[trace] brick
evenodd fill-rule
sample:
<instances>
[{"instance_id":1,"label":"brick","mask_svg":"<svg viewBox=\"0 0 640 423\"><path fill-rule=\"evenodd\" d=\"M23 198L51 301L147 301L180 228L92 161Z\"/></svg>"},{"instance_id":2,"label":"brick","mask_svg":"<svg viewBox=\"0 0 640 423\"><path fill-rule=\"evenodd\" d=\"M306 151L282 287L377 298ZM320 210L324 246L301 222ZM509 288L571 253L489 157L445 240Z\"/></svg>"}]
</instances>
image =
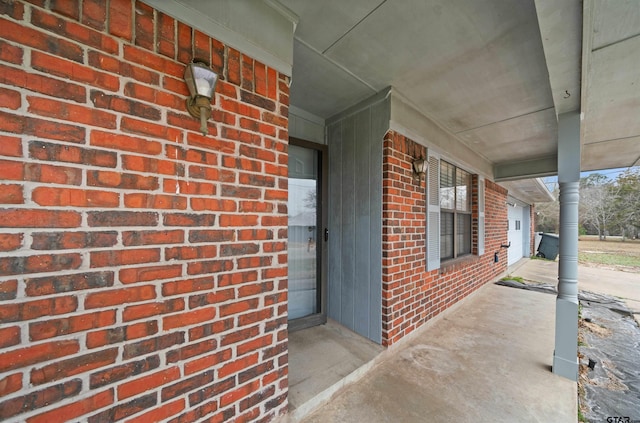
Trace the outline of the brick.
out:
<instances>
[{"instance_id":1,"label":"brick","mask_svg":"<svg viewBox=\"0 0 640 423\"><path fill-rule=\"evenodd\" d=\"M198 372L215 367L221 364L230 360L232 356L232 352L231 348L222 350L218 350L214 353L189 361L184 364L185 371L185 375L189 375ZM190 402L192 401L190 398Z\"/></svg>"},{"instance_id":2,"label":"brick","mask_svg":"<svg viewBox=\"0 0 640 423\"><path fill-rule=\"evenodd\" d=\"M114 422L147 409L153 407L157 404L157 394L152 393L134 399L126 403L119 403L113 407L89 417L87 420L88 423L99 423Z\"/></svg>"},{"instance_id":3,"label":"brick","mask_svg":"<svg viewBox=\"0 0 640 423\"><path fill-rule=\"evenodd\" d=\"M151 353L160 350L168 348L172 346L184 343L184 332L172 332L167 334L153 338L140 341L133 343L128 343L124 346L123 353L123 359L129 359L138 356Z\"/></svg>"},{"instance_id":4,"label":"brick","mask_svg":"<svg viewBox=\"0 0 640 423\"><path fill-rule=\"evenodd\" d=\"M81 5L82 9L82 23L100 31L104 30L107 22L107 6L106 2L99 0L84 0Z\"/></svg>"},{"instance_id":5,"label":"brick","mask_svg":"<svg viewBox=\"0 0 640 423\"><path fill-rule=\"evenodd\" d=\"M129 381L118 386L117 391L119 400L125 399L137 395L146 391L151 391L156 388L174 381L180 378L180 369L176 367L173 367Z\"/></svg>"},{"instance_id":6,"label":"brick","mask_svg":"<svg viewBox=\"0 0 640 423\"><path fill-rule=\"evenodd\" d=\"M6 305L0 307L0 323L21 321L35 319L43 316L64 314L72 312L77 309L77 298L68 296L66 297L58 297L32 301L21 303L13 303Z\"/></svg>"},{"instance_id":7,"label":"brick","mask_svg":"<svg viewBox=\"0 0 640 423\"><path fill-rule=\"evenodd\" d=\"M209 230L191 230L189 233L189 243L200 243L204 242L209 243L234 241L235 236L235 232L232 230L224 230L213 229Z\"/></svg>"},{"instance_id":8,"label":"brick","mask_svg":"<svg viewBox=\"0 0 640 423\"><path fill-rule=\"evenodd\" d=\"M105 272L96 272L67 275L60 275L37 278L30 278L25 280L26 284L26 294L29 296L37 296L71 292L82 290L104 288L113 286L114 281L113 272L103 271Z\"/></svg>"},{"instance_id":9,"label":"brick","mask_svg":"<svg viewBox=\"0 0 640 423\"><path fill-rule=\"evenodd\" d=\"M191 198L191 208L195 211L224 211L231 212L237 210L237 205L235 200L227 200L211 198Z\"/></svg>"},{"instance_id":10,"label":"brick","mask_svg":"<svg viewBox=\"0 0 640 423\"><path fill-rule=\"evenodd\" d=\"M50 99L28 96L27 99L29 106L28 111L39 115L79 123L110 129L116 129L116 115L91 108Z\"/></svg>"},{"instance_id":11,"label":"brick","mask_svg":"<svg viewBox=\"0 0 640 423\"><path fill-rule=\"evenodd\" d=\"M234 215L224 214L219 216L219 223L220 227L232 227L255 226L258 224L258 216L254 215Z\"/></svg>"},{"instance_id":12,"label":"brick","mask_svg":"<svg viewBox=\"0 0 640 423\"><path fill-rule=\"evenodd\" d=\"M156 121L160 119L161 115L160 110L157 108L143 103L116 95L112 95L96 90L91 90L90 99L94 106L98 108L111 110L122 113ZM130 132L139 132L145 134L150 130L142 131L138 131L133 123L132 125L129 120L125 128Z\"/></svg>"},{"instance_id":13,"label":"brick","mask_svg":"<svg viewBox=\"0 0 640 423\"><path fill-rule=\"evenodd\" d=\"M67 38L78 42L83 45L89 46L113 54L118 54L118 42L113 38L100 32L81 24L56 17L38 9L33 9L31 22L36 26L54 32Z\"/></svg>"},{"instance_id":14,"label":"brick","mask_svg":"<svg viewBox=\"0 0 640 423\"><path fill-rule=\"evenodd\" d=\"M7 108L15 110L21 107L21 97L20 92L7 89L3 89L0 93L0 107Z\"/></svg>"},{"instance_id":15,"label":"brick","mask_svg":"<svg viewBox=\"0 0 640 423\"><path fill-rule=\"evenodd\" d=\"M90 212L88 215L88 220L89 226L95 227L104 226L110 227L125 226L156 226L158 223L158 214L154 212L142 212L120 211L111 211L109 212ZM2 215L0 212L0 222L2 222Z\"/></svg>"},{"instance_id":16,"label":"brick","mask_svg":"<svg viewBox=\"0 0 640 423\"><path fill-rule=\"evenodd\" d=\"M227 141L221 140L214 138L215 135L211 134L207 136L204 136L198 133L191 132L187 134L187 143L192 146L200 147L218 152L230 154L235 154L236 150L236 146L234 142Z\"/></svg>"},{"instance_id":17,"label":"brick","mask_svg":"<svg viewBox=\"0 0 640 423\"><path fill-rule=\"evenodd\" d=\"M86 96L86 90L83 86L68 82L63 81L46 76L26 72L23 70L0 65L0 82L18 87L22 87L31 91L43 94L54 96L58 98L70 100L80 103L84 103Z\"/></svg>"},{"instance_id":18,"label":"brick","mask_svg":"<svg viewBox=\"0 0 640 423\"><path fill-rule=\"evenodd\" d=\"M182 63L188 63L192 61L192 35L193 29L181 22L177 22L177 59Z\"/></svg>"},{"instance_id":19,"label":"brick","mask_svg":"<svg viewBox=\"0 0 640 423\"><path fill-rule=\"evenodd\" d=\"M223 245L220 250L220 256L222 257L237 256L242 255L255 254L259 252L260 248L258 244L254 243L244 243L242 244L231 244Z\"/></svg>"},{"instance_id":20,"label":"brick","mask_svg":"<svg viewBox=\"0 0 640 423\"><path fill-rule=\"evenodd\" d=\"M132 40L133 30L133 2L130 0L110 0L109 5L109 33L116 36L124 39L130 41Z\"/></svg>"},{"instance_id":21,"label":"brick","mask_svg":"<svg viewBox=\"0 0 640 423\"><path fill-rule=\"evenodd\" d=\"M0 250L5 252L12 251L18 249L22 246L23 242L23 234L0 234Z\"/></svg>"},{"instance_id":22,"label":"brick","mask_svg":"<svg viewBox=\"0 0 640 423\"><path fill-rule=\"evenodd\" d=\"M191 227L192 226L213 226L215 223L215 215L211 214L201 214L179 213L165 213L163 216L163 224L166 226Z\"/></svg>"},{"instance_id":23,"label":"brick","mask_svg":"<svg viewBox=\"0 0 640 423\"><path fill-rule=\"evenodd\" d=\"M259 404L263 402L270 397L274 395L275 391L275 386L272 386L265 388L249 397L244 399L240 401L239 407L240 411L244 411ZM259 413L259 410L255 410L256 414L257 412L256 418Z\"/></svg>"},{"instance_id":24,"label":"brick","mask_svg":"<svg viewBox=\"0 0 640 423\"><path fill-rule=\"evenodd\" d=\"M109 405L114 402L113 390L107 390L90 397L55 409L35 416L27 419L27 423L47 423L53 420L58 419L68 421Z\"/></svg>"},{"instance_id":25,"label":"brick","mask_svg":"<svg viewBox=\"0 0 640 423\"><path fill-rule=\"evenodd\" d=\"M227 376L232 374L237 373L250 367L258 363L258 352L250 355L240 358L222 366L218 371L218 377L223 378ZM228 395L230 394L223 395L223 399ZM243 397L247 395L242 395Z\"/></svg>"},{"instance_id":26,"label":"brick","mask_svg":"<svg viewBox=\"0 0 640 423\"><path fill-rule=\"evenodd\" d=\"M20 343L20 327L16 326L9 326L0 328L0 348L5 348L17 345Z\"/></svg>"},{"instance_id":27,"label":"brick","mask_svg":"<svg viewBox=\"0 0 640 423\"><path fill-rule=\"evenodd\" d=\"M215 339L210 339L198 343L192 344L167 352L166 357L167 363L172 363L181 362L200 355L216 350L217 343Z\"/></svg>"},{"instance_id":28,"label":"brick","mask_svg":"<svg viewBox=\"0 0 640 423\"><path fill-rule=\"evenodd\" d=\"M27 163L25 166L24 179L28 181L36 182L72 185L80 185L82 182L82 169L76 168L34 163Z\"/></svg>"},{"instance_id":29,"label":"brick","mask_svg":"<svg viewBox=\"0 0 640 423\"><path fill-rule=\"evenodd\" d=\"M29 143L29 154L31 158L40 160L66 162L79 164L83 164L114 168L117 164L117 157L116 153L90 149L74 146L54 144L40 141L33 141Z\"/></svg>"},{"instance_id":30,"label":"brick","mask_svg":"<svg viewBox=\"0 0 640 423\"><path fill-rule=\"evenodd\" d=\"M124 322L135 320L142 319L162 314L170 313L184 310L185 306L184 300L181 298L176 298L174 299L170 299L162 302L146 303L144 304L127 306L123 313L123 320Z\"/></svg>"},{"instance_id":31,"label":"brick","mask_svg":"<svg viewBox=\"0 0 640 423\"><path fill-rule=\"evenodd\" d=\"M61 379L67 377L87 372L93 369L103 367L114 363L118 354L118 348L111 348L113 349L104 350L75 357L65 360L55 362L46 366L32 370L30 379L32 384L37 385Z\"/></svg>"},{"instance_id":32,"label":"brick","mask_svg":"<svg viewBox=\"0 0 640 423\"><path fill-rule=\"evenodd\" d=\"M18 157L22 156L22 142L20 138L0 135L0 156Z\"/></svg>"},{"instance_id":33,"label":"brick","mask_svg":"<svg viewBox=\"0 0 640 423\"><path fill-rule=\"evenodd\" d=\"M139 156L122 155L123 169L151 173L157 173L174 176L184 176L184 165L170 160L162 160Z\"/></svg>"},{"instance_id":34,"label":"brick","mask_svg":"<svg viewBox=\"0 0 640 423\"><path fill-rule=\"evenodd\" d=\"M134 32L135 38L135 44L149 50L154 50L155 14L154 9L136 0L135 7L135 28Z\"/></svg>"},{"instance_id":35,"label":"brick","mask_svg":"<svg viewBox=\"0 0 640 423\"><path fill-rule=\"evenodd\" d=\"M187 198L174 195L169 195L155 194L157 195L137 193L135 194L124 194L124 203L126 208L139 208L162 209L174 209L183 210L187 208Z\"/></svg>"},{"instance_id":36,"label":"brick","mask_svg":"<svg viewBox=\"0 0 640 423\"><path fill-rule=\"evenodd\" d=\"M21 368L27 366L77 353L79 350L78 340L67 340L35 345L3 353L0 353L0 372L5 372Z\"/></svg>"},{"instance_id":37,"label":"brick","mask_svg":"<svg viewBox=\"0 0 640 423\"><path fill-rule=\"evenodd\" d=\"M62 211L36 210L24 209L5 209L0 211L0 227L28 228L39 227L63 227L67 228L78 227L81 222L81 216L78 212Z\"/></svg>"},{"instance_id":38,"label":"brick","mask_svg":"<svg viewBox=\"0 0 640 423\"><path fill-rule=\"evenodd\" d=\"M183 78L184 70L184 66L166 58L157 55L151 52L135 46L124 45L124 59L131 62L141 65L160 72L165 73L176 78Z\"/></svg>"},{"instance_id":39,"label":"brick","mask_svg":"<svg viewBox=\"0 0 640 423\"><path fill-rule=\"evenodd\" d=\"M51 4L50 6L53 11L76 20L79 20L80 13L78 0L51 0Z\"/></svg>"},{"instance_id":40,"label":"brick","mask_svg":"<svg viewBox=\"0 0 640 423\"><path fill-rule=\"evenodd\" d=\"M91 389L95 389L144 373L148 372L157 368L160 366L160 361L158 355L147 357L142 360L131 362L96 372L91 374L89 380Z\"/></svg>"},{"instance_id":41,"label":"brick","mask_svg":"<svg viewBox=\"0 0 640 423\"><path fill-rule=\"evenodd\" d=\"M162 286L162 296L169 296L202 291L212 290L216 284L212 277L203 277L205 278L187 279L182 279L179 281L165 282Z\"/></svg>"},{"instance_id":42,"label":"brick","mask_svg":"<svg viewBox=\"0 0 640 423\"><path fill-rule=\"evenodd\" d=\"M256 281L258 277L258 272L254 270L249 271L237 272L230 274L223 274L218 276L218 286L221 287L239 284L243 283ZM285 268L285 277L287 274Z\"/></svg>"},{"instance_id":43,"label":"brick","mask_svg":"<svg viewBox=\"0 0 640 423\"><path fill-rule=\"evenodd\" d=\"M38 255L22 257L4 257L0 258L0 276L32 273L51 272L76 269L82 264L82 255L75 253L69 253L67 254L56 254Z\"/></svg>"},{"instance_id":44,"label":"brick","mask_svg":"<svg viewBox=\"0 0 640 423\"><path fill-rule=\"evenodd\" d=\"M147 102L181 111L184 107L184 98L168 92L161 91L155 88L133 82L126 82L124 92L125 96L133 98Z\"/></svg>"},{"instance_id":45,"label":"brick","mask_svg":"<svg viewBox=\"0 0 640 423\"><path fill-rule=\"evenodd\" d=\"M120 82L116 76L98 71L94 69L80 64L73 61L60 58L47 54L38 52L32 52L32 60L31 64L33 68L39 70L48 74L83 83L111 91L118 91Z\"/></svg>"},{"instance_id":46,"label":"brick","mask_svg":"<svg viewBox=\"0 0 640 423\"><path fill-rule=\"evenodd\" d=\"M38 187L32 191L32 200L36 203L42 206L53 206L92 207L118 207L120 200L120 194L107 191L72 189L53 188L43 187Z\"/></svg>"},{"instance_id":47,"label":"brick","mask_svg":"<svg viewBox=\"0 0 640 423\"><path fill-rule=\"evenodd\" d=\"M32 234L32 243L31 248L35 250L52 250L65 249L88 248L101 248L114 246L118 241L117 236L117 232L113 231L107 232L41 232Z\"/></svg>"},{"instance_id":48,"label":"brick","mask_svg":"<svg viewBox=\"0 0 640 423\"><path fill-rule=\"evenodd\" d=\"M0 301L14 300L17 296L17 288L18 284L16 279L12 280L8 280L0 282Z\"/></svg>"},{"instance_id":49,"label":"brick","mask_svg":"<svg viewBox=\"0 0 640 423\"><path fill-rule=\"evenodd\" d=\"M149 141L139 138L118 134L113 134L94 130L91 132L90 141L91 145L95 146L128 151L152 155L156 155L162 153L162 146L160 143L153 141Z\"/></svg>"},{"instance_id":50,"label":"brick","mask_svg":"<svg viewBox=\"0 0 640 423\"><path fill-rule=\"evenodd\" d=\"M124 269L120 270L119 274L119 278L121 282L126 284L140 282L177 278L182 274L182 265L165 265L163 266L156 266L136 268Z\"/></svg>"},{"instance_id":51,"label":"brick","mask_svg":"<svg viewBox=\"0 0 640 423\"><path fill-rule=\"evenodd\" d=\"M133 418L127 421L127 423L145 423L150 422L163 421L168 418L184 410L185 406L185 399L179 399L168 403L160 407L147 412Z\"/></svg>"},{"instance_id":52,"label":"brick","mask_svg":"<svg viewBox=\"0 0 640 423\"><path fill-rule=\"evenodd\" d=\"M0 379L0 397L5 397L10 394L19 391L22 387L22 373L16 373L5 376L7 377Z\"/></svg>"},{"instance_id":53,"label":"brick","mask_svg":"<svg viewBox=\"0 0 640 423\"><path fill-rule=\"evenodd\" d=\"M80 63L83 59L83 50L79 45L65 40L8 20L0 18L0 39L8 40L40 50L48 52Z\"/></svg>"},{"instance_id":54,"label":"brick","mask_svg":"<svg viewBox=\"0 0 640 423\"><path fill-rule=\"evenodd\" d=\"M170 58L174 58L176 51L176 41L175 37L176 21L169 16L161 12L157 12L157 18L156 22L157 26L155 30L157 37L157 52Z\"/></svg>"},{"instance_id":55,"label":"brick","mask_svg":"<svg viewBox=\"0 0 640 423\"><path fill-rule=\"evenodd\" d=\"M135 65L130 63L121 61L114 57L97 51L89 51L88 58L88 64L93 67L111 73L122 76L125 76L137 81L156 86L159 84L160 78L158 73Z\"/></svg>"},{"instance_id":56,"label":"brick","mask_svg":"<svg viewBox=\"0 0 640 423\"><path fill-rule=\"evenodd\" d=\"M0 14L9 16L17 20L22 20L24 15L24 6L22 3L11 1L12 2L7 1L0 3Z\"/></svg>"},{"instance_id":57,"label":"brick","mask_svg":"<svg viewBox=\"0 0 640 423\"><path fill-rule=\"evenodd\" d=\"M115 311L111 310L95 313L76 315L70 317L55 319L49 319L46 321L30 323L29 328L29 340L36 341L88 330L93 328L97 328L115 324Z\"/></svg>"},{"instance_id":58,"label":"brick","mask_svg":"<svg viewBox=\"0 0 640 423\"><path fill-rule=\"evenodd\" d=\"M139 286L115 290L105 291L87 294L84 305L86 309L99 308L148 300L156 298L155 290L153 286L146 285L148 286Z\"/></svg>"},{"instance_id":59,"label":"brick","mask_svg":"<svg viewBox=\"0 0 640 423\"><path fill-rule=\"evenodd\" d=\"M79 394L83 383L78 379L73 380L46 388L38 391L34 391L29 393L0 403L0 419L5 420L23 413L47 406L61 401L65 399Z\"/></svg>"},{"instance_id":60,"label":"brick","mask_svg":"<svg viewBox=\"0 0 640 423\"><path fill-rule=\"evenodd\" d=\"M207 258L216 257L218 252L217 246L213 245L205 245L207 246L193 247L181 247L165 248L165 260L188 260L200 258Z\"/></svg>"},{"instance_id":61,"label":"brick","mask_svg":"<svg viewBox=\"0 0 640 423\"><path fill-rule=\"evenodd\" d=\"M189 340L193 341L223 332L227 331L231 329L235 326L234 318L228 318L222 320L218 319L212 323L206 323L202 325L194 327L189 330Z\"/></svg>"},{"instance_id":62,"label":"brick","mask_svg":"<svg viewBox=\"0 0 640 423\"><path fill-rule=\"evenodd\" d=\"M111 171L92 170L87 172L87 185L97 187L103 187L133 190L155 190L159 188L158 177L147 176Z\"/></svg>"},{"instance_id":63,"label":"brick","mask_svg":"<svg viewBox=\"0 0 640 423\"><path fill-rule=\"evenodd\" d=\"M185 326L189 326L209 320L212 320L216 315L216 307L210 307L208 308L204 308L188 312L184 312L167 316L163 318L163 330L169 330Z\"/></svg>"},{"instance_id":64,"label":"brick","mask_svg":"<svg viewBox=\"0 0 640 423\"><path fill-rule=\"evenodd\" d=\"M216 185L208 183L195 182L191 180L187 181L182 180L178 181L174 180L164 179L163 192L190 195L214 196L216 193Z\"/></svg>"},{"instance_id":65,"label":"brick","mask_svg":"<svg viewBox=\"0 0 640 423\"><path fill-rule=\"evenodd\" d=\"M24 167L23 163L15 161L0 160L0 178L7 180L24 180Z\"/></svg>"},{"instance_id":66,"label":"brick","mask_svg":"<svg viewBox=\"0 0 640 423\"><path fill-rule=\"evenodd\" d=\"M23 189L21 185L8 185L0 184L0 203L5 204L24 204L24 198ZM0 245L0 249L2 248Z\"/></svg>"},{"instance_id":67,"label":"brick","mask_svg":"<svg viewBox=\"0 0 640 423\"><path fill-rule=\"evenodd\" d=\"M211 63L211 39L205 34L197 30L194 30L194 40L193 44L194 52L194 60L202 61L207 64L207 65Z\"/></svg>"},{"instance_id":68,"label":"brick","mask_svg":"<svg viewBox=\"0 0 640 423\"><path fill-rule=\"evenodd\" d=\"M196 389L212 381L215 373L212 370L207 372L190 377L172 385L163 388L161 392L161 397L163 402L175 397Z\"/></svg>"},{"instance_id":69,"label":"brick","mask_svg":"<svg viewBox=\"0 0 640 423\"><path fill-rule=\"evenodd\" d=\"M203 274L216 273L224 271L229 271L233 270L234 266L233 262L230 260L212 260L210 261L204 261L194 262L188 263L187 268L187 274L192 275Z\"/></svg>"},{"instance_id":70,"label":"brick","mask_svg":"<svg viewBox=\"0 0 640 423\"><path fill-rule=\"evenodd\" d=\"M23 50L21 47L12 45L1 40L0 41L0 60L6 62L16 64L21 64L23 60ZM13 4L18 4L17 2Z\"/></svg>"},{"instance_id":71,"label":"brick","mask_svg":"<svg viewBox=\"0 0 640 423\"><path fill-rule=\"evenodd\" d=\"M239 301L234 303L222 305L219 308L219 313L220 317L224 317L229 315L241 313L246 311L251 310L257 309L258 305L258 299L252 299L248 300Z\"/></svg>"},{"instance_id":72,"label":"brick","mask_svg":"<svg viewBox=\"0 0 640 423\"><path fill-rule=\"evenodd\" d=\"M228 60L227 58L228 73L227 77L229 82L235 85L241 85L241 77L240 52L232 48L228 48Z\"/></svg>"},{"instance_id":73,"label":"brick","mask_svg":"<svg viewBox=\"0 0 640 423\"><path fill-rule=\"evenodd\" d=\"M127 231L122 233L123 245L128 246L148 245L159 244L179 244L184 242L184 232L181 230L166 230L164 231Z\"/></svg>"}]
</instances>

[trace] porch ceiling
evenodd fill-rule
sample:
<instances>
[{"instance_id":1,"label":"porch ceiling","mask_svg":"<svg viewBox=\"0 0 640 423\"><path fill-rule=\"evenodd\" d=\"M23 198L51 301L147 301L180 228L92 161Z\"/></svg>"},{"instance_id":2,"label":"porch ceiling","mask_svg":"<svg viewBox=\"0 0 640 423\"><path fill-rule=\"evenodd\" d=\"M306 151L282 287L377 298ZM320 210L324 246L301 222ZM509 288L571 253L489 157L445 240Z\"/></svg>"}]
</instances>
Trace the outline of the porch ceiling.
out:
<instances>
[{"instance_id":1,"label":"porch ceiling","mask_svg":"<svg viewBox=\"0 0 640 423\"><path fill-rule=\"evenodd\" d=\"M593 0L538 0L482 0L351 0L347 8L341 0L278 0L299 17L294 44L293 82L291 88L291 104L326 118L391 85L420 112L478 153L494 166L508 165L516 162L545 163L544 174L557 152L557 113L582 111L582 169L587 170L632 166L640 160L640 62L640 2L633 0L605 2ZM536 176L536 169L527 166L527 173L516 177Z\"/></svg>"},{"instance_id":2,"label":"porch ceiling","mask_svg":"<svg viewBox=\"0 0 640 423\"><path fill-rule=\"evenodd\" d=\"M284 0L215 0L145 0L170 14L192 21L203 31L227 36L232 44L249 50L258 60L266 60L282 70L293 62L290 103L294 106L324 118L332 116L389 86L418 113L474 151L487 167L493 166L495 179L503 180L548 175L557 172L557 115L569 112L581 112L582 170L591 170L640 165L640 65L640 1L636 0L427 0ZM294 28L293 46L290 35Z\"/></svg>"}]
</instances>

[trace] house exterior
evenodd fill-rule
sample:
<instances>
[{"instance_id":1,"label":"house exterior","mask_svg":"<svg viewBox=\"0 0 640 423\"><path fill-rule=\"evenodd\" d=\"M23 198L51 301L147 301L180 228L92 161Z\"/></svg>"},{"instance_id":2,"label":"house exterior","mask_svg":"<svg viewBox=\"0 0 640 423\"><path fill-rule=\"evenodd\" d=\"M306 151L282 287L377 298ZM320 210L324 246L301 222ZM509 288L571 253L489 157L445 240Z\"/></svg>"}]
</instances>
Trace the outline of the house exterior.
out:
<instances>
[{"instance_id":1,"label":"house exterior","mask_svg":"<svg viewBox=\"0 0 640 423\"><path fill-rule=\"evenodd\" d=\"M392 345L502 273L510 263L533 253L534 202L551 198L538 180L514 181L558 172L548 158L495 165L429 116L393 84L356 95L331 96L312 111L305 108L306 89L321 97L323 85L310 86L313 60L306 57L297 34L298 16L282 1L165 2L157 0L0 0L0 420L41 421L270 421L287 413L288 377L288 332L332 320L384 346ZM206 136L186 110L185 66L195 59L206 62L219 76ZM426 175L416 175L412 164L423 158L428 164ZM575 153L575 145L554 149L560 158ZM573 123L559 128L575 134ZM199 7L216 9L216 17ZM295 92L298 74L304 82Z\"/></svg>"}]
</instances>

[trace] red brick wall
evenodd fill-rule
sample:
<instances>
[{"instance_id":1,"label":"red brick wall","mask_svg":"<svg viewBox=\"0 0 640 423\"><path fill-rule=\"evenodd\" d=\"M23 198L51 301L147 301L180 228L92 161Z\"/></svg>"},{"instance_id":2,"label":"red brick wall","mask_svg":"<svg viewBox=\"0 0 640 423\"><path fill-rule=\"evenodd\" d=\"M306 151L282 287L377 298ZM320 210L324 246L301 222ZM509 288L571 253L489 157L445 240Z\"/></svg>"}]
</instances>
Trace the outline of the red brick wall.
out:
<instances>
[{"instance_id":1,"label":"red brick wall","mask_svg":"<svg viewBox=\"0 0 640 423\"><path fill-rule=\"evenodd\" d=\"M383 345L391 345L452 305L465 297L507 269L507 251L500 248L500 244L507 243L507 214L506 203L507 191L490 181L485 180L485 254L480 257L474 255L464 257L454 261L442 263L439 270L426 272L425 226L426 212L426 181L418 182L412 176L412 159L426 154L426 148L391 130L385 137L383 152ZM477 190L473 190L472 208L477 214ZM494 252L499 253L499 263L494 263Z\"/></svg>"},{"instance_id":2,"label":"red brick wall","mask_svg":"<svg viewBox=\"0 0 640 423\"><path fill-rule=\"evenodd\" d=\"M288 92L286 76L135 0L33 0L29 2L0 0L0 420L105 422L123 419L146 422L168 419L174 422L270 419L285 411L287 390L286 263L287 140ZM184 66L193 56L208 61L220 75L207 137L199 134L199 121L186 114L184 103L187 91L183 78Z\"/></svg>"}]
</instances>

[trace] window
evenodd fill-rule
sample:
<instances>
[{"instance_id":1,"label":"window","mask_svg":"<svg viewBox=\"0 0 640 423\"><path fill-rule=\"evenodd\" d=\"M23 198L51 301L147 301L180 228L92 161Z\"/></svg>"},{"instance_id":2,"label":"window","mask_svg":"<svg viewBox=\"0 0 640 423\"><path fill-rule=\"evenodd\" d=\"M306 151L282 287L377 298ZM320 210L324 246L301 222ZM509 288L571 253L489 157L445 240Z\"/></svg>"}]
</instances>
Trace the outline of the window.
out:
<instances>
[{"instance_id":1,"label":"window","mask_svg":"<svg viewBox=\"0 0 640 423\"><path fill-rule=\"evenodd\" d=\"M471 253L472 235L471 190L471 174L451 164L441 160L440 165L440 260L450 259Z\"/></svg>"}]
</instances>

